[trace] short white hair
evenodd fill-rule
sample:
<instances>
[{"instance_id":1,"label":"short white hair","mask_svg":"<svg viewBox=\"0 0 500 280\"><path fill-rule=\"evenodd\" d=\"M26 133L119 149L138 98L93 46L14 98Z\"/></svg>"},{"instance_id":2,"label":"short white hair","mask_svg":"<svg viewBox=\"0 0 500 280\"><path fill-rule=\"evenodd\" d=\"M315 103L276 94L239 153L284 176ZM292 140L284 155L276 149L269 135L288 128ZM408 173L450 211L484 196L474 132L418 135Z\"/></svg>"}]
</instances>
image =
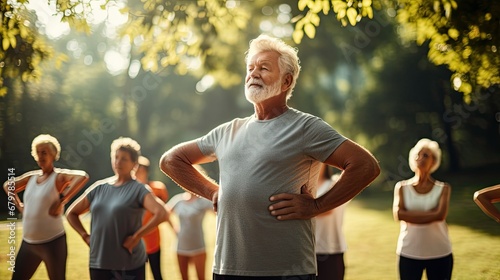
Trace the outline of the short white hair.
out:
<instances>
[{"instance_id":1,"label":"short white hair","mask_svg":"<svg viewBox=\"0 0 500 280\"><path fill-rule=\"evenodd\" d=\"M33 139L31 146L31 154L34 159L38 162L38 157L36 148L38 145L45 144L50 144L51 148L54 152L56 161L59 159L61 150L61 146L56 138L48 134L41 134L39 135Z\"/></svg>"},{"instance_id":2,"label":"short white hair","mask_svg":"<svg viewBox=\"0 0 500 280\"><path fill-rule=\"evenodd\" d=\"M263 34L250 41L250 46L246 53L245 60L246 64L248 64L249 59L256 54L262 52L269 51L273 51L279 53L279 63L280 75L288 74L292 75L293 79L292 83L289 88L287 92L287 98L288 100L291 96L300 72L300 61L297 54L299 50L287 44L283 41L281 39L268 36L268 35Z\"/></svg>"},{"instance_id":3,"label":"short white hair","mask_svg":"<svg viewBox=\"0 0 500 280\"><path fill-rule=\"evenodd\" d=\"M418 141L414 147L410 150L409 155L409 164L410 168L414 173L417 169L416 159L419 152L424 148L428 149L432 152L435 161L433 165L430 170L430 173L432 173L438 169L441 163L441 155L442 153L437 142L426 138L422 138L422 139Z\"/></svg>"}]
</instances>

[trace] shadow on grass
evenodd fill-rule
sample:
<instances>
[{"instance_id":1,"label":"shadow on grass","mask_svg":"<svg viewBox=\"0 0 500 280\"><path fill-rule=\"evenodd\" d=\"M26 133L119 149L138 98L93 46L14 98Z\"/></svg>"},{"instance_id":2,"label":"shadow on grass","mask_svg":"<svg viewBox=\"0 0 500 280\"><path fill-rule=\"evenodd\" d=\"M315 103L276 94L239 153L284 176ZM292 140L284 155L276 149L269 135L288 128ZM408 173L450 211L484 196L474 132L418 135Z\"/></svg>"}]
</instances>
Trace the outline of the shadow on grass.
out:
<instances>
[{"instance_id":1,"label":"shadow on grass","mask_svg":"<svg viewBox=\"0 0 500 280\"><path fill-rule=\"evenodd\" d=\"M500 184L500 176L498 175L500 168L500 164L471 169L456 173L439 173L434 176L437 180L448 182L452 187L452 191L450 205L447 220L448 224L463 226L491 235L496 236L500 236L500 225L488 216L482 212L480 208L474 203L473 198L474 192L485 187ZM372 186L364 190L355 200L364 207L375 210L387 213L388 216L392 218L393 189L396 182L385 181L380 183L375 182Z\"/></svg>"}]
</instances>

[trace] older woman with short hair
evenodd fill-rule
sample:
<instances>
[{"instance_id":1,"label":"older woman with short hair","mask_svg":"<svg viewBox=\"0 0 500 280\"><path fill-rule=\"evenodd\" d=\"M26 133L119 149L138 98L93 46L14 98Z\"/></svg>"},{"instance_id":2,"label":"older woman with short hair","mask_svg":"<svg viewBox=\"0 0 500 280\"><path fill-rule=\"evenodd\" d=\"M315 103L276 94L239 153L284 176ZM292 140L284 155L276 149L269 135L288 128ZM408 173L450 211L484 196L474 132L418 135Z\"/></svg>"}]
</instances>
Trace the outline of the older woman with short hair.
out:
<instances>
[{"instance_id":1,"label":"older woman with short hair","mask_svg":"<svg viewBox=\"0 0 500 280\"><path fill-rule=\"evenodd\" d=\"M115 176L96 182L76 201L70 207L67 214L68 221L90 247L90 278L94 280L123 279L145 279L145 265L147 258L146 251L141 239L146 233L153 229L166 218L166 211L162 202L151 193L150 189L143 184L135 180L134 173L138 165L138 159L140 155L140 145L131 138L118 138L111 144L111 161ZM78 216L89 211L91 212L91 230L89 235ZM144 210L151 212L152 217L147 224L142 224Z\"/></svg>"},{"instance_id":2,"label":"older woman with short hair","mask_svg":"<svg viewBox=\"0 0 500 280\"><path fill-rule=\"evenodd\" d=\"M425 269L428 280L438 280L451 279L453 264L453 258L451 244L448 234L448 228L445 220L448 212L451 189L450 184L433 179L431 175L441 164L441 151L437 142L424 138L419 141L409 152L409 163L411 170L416 173L412 178L398 182L395 187L394 194L393 212L395 220L400 221L401 228L397 246L397 253L399 257L399 274L401 280L420 280Z\"/></svg>"},{"instance_id":3,"label":"older woman with short hair","mask_svg":"<svg viewBox=\"0 0 500 280\"><path fill-rule=\"evenodd\" d=\"M49 134L41 134L33 139L31 147L31 154L41 169L28 172L16 178L11 178L4 183L3 187L8 196L13 198L13 203L23 215L23 239L19 250L17 254L15 271L11 279L30 279L37 269L42 261L45 263L49 279L65 279L66 270L67 250L66 236L62 216L64 206L85 184L89 180L86 172L79 170L60 169L54 167L54 162L59 159L61 148L57 139ZM17 194L23 191L24 204Z\"/></svg>"}]
</instances>

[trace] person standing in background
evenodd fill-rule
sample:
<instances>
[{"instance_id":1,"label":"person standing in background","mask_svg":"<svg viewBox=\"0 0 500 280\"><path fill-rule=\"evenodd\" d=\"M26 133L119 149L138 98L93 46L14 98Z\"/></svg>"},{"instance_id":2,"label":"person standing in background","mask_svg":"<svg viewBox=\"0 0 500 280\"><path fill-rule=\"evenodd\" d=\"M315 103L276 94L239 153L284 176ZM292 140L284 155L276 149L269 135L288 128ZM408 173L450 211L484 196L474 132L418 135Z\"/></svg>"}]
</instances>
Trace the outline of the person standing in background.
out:
<instances>
[{"instance_id":1,"label":"person standing in background","mask_svg":"<svg viewBox=\"0 0 500 280\"><path fill-rule=\"evenodd\" d=\"M65 279L66 275L67 248L66 235L63 223L63 216L64 206L85 184L90 179L85 171L77 170L72 170L55 168L53 163L59 159L61 148L56 138L47 134L40 134L32 140L31 153L41 170L31 171L4 183L3 188L9 197L14 197L14 204L23 216L23 239L15 261L15 270L11 279L30 279L43 260L46 267L49 279L54 280ZM24 204L17 194L24 190Z\"/></svg>"},{"instance_id":2,"label":"person standing in background","mask_svg":"<svg viewBox=\"0 0 500 280\"><path fill-rule=\"evenodd\" d=\"M157 226L150 232L143 236L149 263L153 276L155 280L162 280L161 267L161 242L159 226ZM139 165L136 174L136 180L149 186L153 194L165 203L168 199L168 191L164 183L160 181L149 181L149 173L150 163L149 159L143 156L139 156ZM143 225L146 225L152 217L152 213L146 210L143 219Z\"/></svg>"},{"instance_id":3,"label":"person standing in background","mask_svg":"<svg viewBox=\"0 0 500 280\"><path fill-rule=\"evenodd\" d=\"M347 249L347 245L343 231L343 219L347 202L335 208L320 214L315 217L316 227L315 232L317 268L317 280L340 280L344 279L345 272L344 253ZM332 175L331 167L323 163L320 173L318 184L317 197L321 196L332 188L338 180L340 176L339 174Z\"/></svg>"},{"instance_id":4,"label":"person standing in background","mask_svg":"<svg viewBox=\"0 0 500 280\"><path fill-rule=\"evenodd\" d=\"M441 161L441 150L437 142L423 138L409 151L409 166L415 174L412 178L398 182L394 190L393 213L395 220L400 222L400 231L396 252L399 256L399 274L401 280L420 280L425 269L428 280L450 280L452 275L453 261L451 242L448 235L448 227L446 222L451 192L451 186L447 183L436 180L430 175L439 168Z\"/></svg>"},{"instance_id":5,"label":"person standing in background","mask_svg":"<svg viewBox=\"0 0 500 280\"><path fill-rule=\"evenodd\" d=\"M147 186L135 180L135 171L138 165L138 159L140 155L140 145L133 139L120 137L111 143L111 164L115 175L97 182L87 189L76 201L72 203L67 212L67 219L69 223L82 238L86 244L90 246L89 263L90 280L106 280L113 279L124 280L128 279L145 280L145 264L147 260L147 254L141 238L160 223L166 220L167 214L164 203L160 199L153 195ZM90 211L91 215L90 235L83 225L79 216ZM141 224L145 210L150 212L154 215L146 225Z\"/></svg>"},{"instance_id":6,"label":"person standing in background","mask_svg":"<svg viewBox=\"0 0 500 280\"><path fill-rule=\"evenodd\" d=\"M205 280L205 275L206 257L205 238L203 230L203 222L206 212L212 210L212 203L208 200L197 196L189 192L184 192L174 196L167 204L167 208L177 215L179 220L179 228L175 228L178 237L177 248L177 256L179 268L183 280L189 280L188 273L189 264L193 264L197 274L198 280ZM198 165L194 167L201 173L206 175L205 169Z\"/></svg>"}]
</instances>

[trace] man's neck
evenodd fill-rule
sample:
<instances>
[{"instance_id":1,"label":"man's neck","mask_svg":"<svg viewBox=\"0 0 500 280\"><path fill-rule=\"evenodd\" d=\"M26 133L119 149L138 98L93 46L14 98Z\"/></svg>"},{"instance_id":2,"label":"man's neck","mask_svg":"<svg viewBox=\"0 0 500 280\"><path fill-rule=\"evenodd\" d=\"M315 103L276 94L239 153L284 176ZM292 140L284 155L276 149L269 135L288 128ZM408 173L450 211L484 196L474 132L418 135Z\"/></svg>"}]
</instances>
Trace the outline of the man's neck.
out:
<instances>
[{"instance_id":1,"label":"man's neck","mask_svg":"<svg viewBox=\"0 0 500 280\"><path fill-rule=\"evenodd\" d=\"M279 95L268 99L260 103L254 105L255 117L259 120L269 120L277 117L281 115L286 112L289 108L287 104L286 100L283 96Z\"/></svg>"}]
</instances>

